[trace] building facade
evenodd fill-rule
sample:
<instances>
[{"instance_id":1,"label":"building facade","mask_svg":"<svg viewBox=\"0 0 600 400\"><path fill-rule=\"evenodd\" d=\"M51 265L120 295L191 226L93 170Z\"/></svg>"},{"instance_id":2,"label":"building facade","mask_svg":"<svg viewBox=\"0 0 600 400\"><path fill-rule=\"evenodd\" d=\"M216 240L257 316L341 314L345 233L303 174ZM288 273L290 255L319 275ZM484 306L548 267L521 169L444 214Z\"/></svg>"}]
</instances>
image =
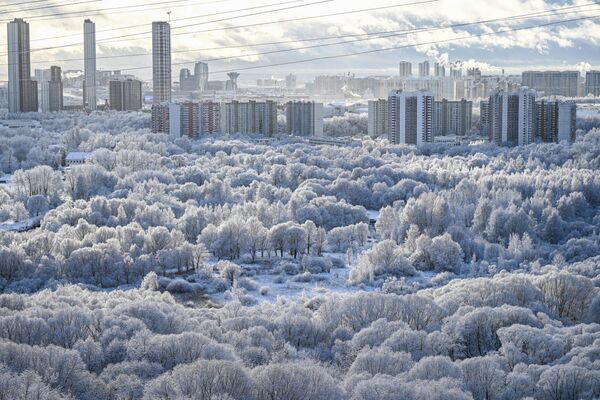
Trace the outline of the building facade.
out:
<instances>
[{"instance_id":1,"label":"building facade","mask_svg":"<svg viewBox=\"0 0 600 400\"><path fill-rule=\"evenodd\" d=\"M7 24L8 58L8 107L10 113L34 112L38 111L38 95L37 82L31 79L30 58L30 47L29 24L21 19L15 19Z\"/></svg>"},{"instance_id":2,"label":"building facade","mask_svg":"<svg viewBox=\"0 0 600 400\"><path fill-rule=\"evenodd\" d=\"M412 75L412 64L409 62L405 61L401 61L399 64L399 77L403 78L404 77L411 77Z\"/></svg>"},{"instance_id":3,"label":"building facade","mask_svg":"<svg viewBox=\"0 0 600 400\"><path fill-rule=\"evenodd\" d=\"M37 81L41 88L39 100L41 112L57 112L63 110L63 93L62 72L60 67L56 66L52 66L48 71L47 78L43 82Z\"/></svg>"},{"instance_id":4,"label":"building facade","mask_svg":"<svg viewBox=\"0 0 600 400\"><path fill-rule=\"evenodd\" d=\"M277 103L273 101L258 102L254 101L243 102L235 101L221 104L221 128L223 133L259 134L270 137L277 133Z\"/></svg>"},{"instance_id":5,"label":"building facade","mask_svg":"<svg viewBox=\"0 0 600 400\"><path fill-rule=\"evenodd\" d=\"M572 142L575 140L576 132L576 104L572 102L568 102L553 100L541 100L536 103L536 138L544 142L557 143L565 141Z\"/></svg>"},{"instance_id":6,"label":"building facade","mask_svg":"<svg viewBox=\"0 0 600 400\"><path fill-rule=\"evenodd\" d=\"M323 136L323 104L310 101L306 102L302 101L289 101L286 106L286 130L289 135L309 137L312 136Z\"/></svg>"},{"instance_id":7,"label":"building facade","mask_svg":"<svg viewBox=\"0 0 600 400\"><path fill-rule=\"evenodd\" d=\"M580 79L580 75L578 71L526 71L522 73L522 86L541 92L546 96L556 95L568 97L574 97L578 96L578 88Z\"/></svg>"},{"instance_id":8,"label":"building facade","mask_svg":"<svg viewBox=\"0 0 600 400\"><path fill-rule=\"evenodd\" d=\"M536 106L535 100L536 96L536 92L529 89L523 89L518 92L493 91L489 99L489 111L490 141L494 142L499 145L513 146L517 146L527 145L534 142L535 138L536 124L535 112Z\"/></svg>"},{"instance_id":9,"label":"building facade","mask_svg":"<svg viewBox=\"0 0 600 400\"><path fill-rule=\"evenodd\" d=\"M447 136L451 135L464 136L470 131L472 123L472 102L464 99L457 101L450 101L443 99L444 100L434 102L434 136Z\"/></svg>"},{"instance_id":10,"label":"building facade","mask_svg":"<svg viewBox=\"0 0 600 400\"><path fill-rule=\"evenodd\" d=\"M384 137L382 138L387 138L388 120L388 101L385 99L380 99L378 100L373 100L368 102L368 135L373 138Z\"/></svg>"},{"instance_id":11,"label":"building facade","mask_svg":"<svg viewBox=\"0 0 600 400\"><path fill-rule=\"evenodd\" d=\"M92 111L97 109L97 99L96 90L97 86L96 79L96 50L95 25L91 20L87 19L84 22L84 72L83 95L83 104L85 108Z\"/></svg>"},{"instance_id":12,"label":"building facade","mask_svg":"<svg viewBox=\"0 0 600 400\"><path fill-rule=\"evenodd\" d=\"M159 21L152 23L152 47L153 69L153 103L158 104L171 101L171 53L170 26L169 22Z\"/></svg>"},{"instance_id":13,"label":"building facade","mask_svg":"<svg viewBox=\"0 0 600 400\"><path fill-rule=\"evenodd\" d=\"M419 64L419 77L429 77L430 75L430 67L429 60L428 62L427 60Z\"/></svg>"},{"instance_id":14,"label":"building facade","mask_svg":"<svg viewBox=\"0 0 600 400\"><path fill-rule=\"evenodd\" d=\"M424 91L418 92L405 92L398 90L391 92L388 99L388 140L393 144L400 144L421 145L427 143L433 143L433 123L434 97L432 93Z\"/></svg>"},{"instance_id":15,"label":"building facade","mask_svg":"<svg viewBox=\"0 0 600 400\"><path fill-rule=\"evenodd\" d=\"M141 81L129 79L125 80L113 81L109 81L109 103L110 109L121 111L136 111L142 109L142 85Z\"/></svg>"},{"instance_id":16,"label":"building facade","mask_svg":"<svg viewBox=\"0 0 600 400\"><path fill-rule=\"evenodd\" d=\"M594 96L600 96L600 71L596 70L586 72L585 84L584 97L590 94Z\"/></svg>"}]
</instances>

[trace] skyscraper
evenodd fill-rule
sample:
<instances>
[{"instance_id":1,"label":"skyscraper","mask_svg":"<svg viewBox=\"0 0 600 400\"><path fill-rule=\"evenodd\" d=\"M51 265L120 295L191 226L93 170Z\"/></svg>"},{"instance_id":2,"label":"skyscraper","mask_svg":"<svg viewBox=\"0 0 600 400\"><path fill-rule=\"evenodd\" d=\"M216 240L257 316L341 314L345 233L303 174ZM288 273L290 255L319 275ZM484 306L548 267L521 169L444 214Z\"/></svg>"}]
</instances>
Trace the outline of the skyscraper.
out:
<instances>
[{"instance_id":1,"label":"skyscraper","mask_svg":"<svg viewBox=\"0 0 600 400\"><path fill-rule=\"evenodd\" d=\"M585 91L584 95L592 94L594 96L600 96L600 71L593 70L586 72Z\"/></svg>"},{"instance_id":2,"label":"skyscraper","mask_svg":"<svg viewBox=\"0 0 600 400\"><path fill-rule=\"evenodd\" d=\"M455 135L462 136L466 135L471 128L472 118L472 102L464 99L457 101L450 101L443 99L444 100L434 102L434 136L440 136Z\"/></svg>"},{"instance_id":3,"label":"skyscraper","mask_svg":"<svg viewBox=\"0 0 600 400\"><path fill-rule=\"evenodd\" d=\"M419 64L419 77L429 77L430 73L430 67L429 60L428 62L427 60Z\"/></svg>"},{"instance_id":4,"label":"skyscraper","mask_svg":"<svg viewBox=\"0 0 600 400\"><path fill-rule=\"evenodd\" d=\"M83 102L84 108L91 110L96 110L97 105L96 88L96 61L95 24L89 19L84 20L84 74L83 97Z\"/></svg>"},{"instance_id":5,"label":"skyscraper","mask_svg":"<svg viewBox=\"0 0 600 400\"><path fill-rule=\"evenodd\" d=\"M368 101L368 132L369 136L373 138L382 137L387 137L388 119L388 101L385 99L379 99L379 100Z\"/></svg>"},{"instance_id":6,"label":"skyscraper","mask_svg":"<svg viewBox=\"0 0 600 400\"><path fill-rule=\"evenodd\" d=\"M170 31L170 27L169 22L159 21L152 23L152 41L153 49L152 53L153 61L153 103L169 102L171 99L171 54Z\"/></svg>"},{"instance_id":7,"label":"skyscraper","mask_svg":"<svg viewBox=\"0 0 600 400\"><path fill-rule=\"evenodd\" d=\"M526 145L534 142L535 136L535 100L536 92L529 89L523 89L518 92L513 92L495 91L491 93L489 100L489 124L490 140L499 145L517 146Z\"/></svg>"},{"instance_id":8,"label":"skyscraper","mask_svg":"<svg viewBox=\"0 0 600 400\"><path fill-rule=\"evenodd\" d=\"M112 81L109 82L109 104L111 109L119 111L136 111L142 109L142 86L141 82L137 80L127 79L128 80Z\"/></svg>"},{"instance_id":9,"label":"skyscraper","mask_svg":"<svg viewBox=\"0 0 600 400\"><path fill-rule=\"evenodd\" d=\"M236 72L230 72L226 75L230 78L229 79L226 84L226 90L237 92L238 88L237 79L238 79L240 74Z\"/></svg>"},{"instance_id":10,"label":"skyscraper","mask_svg":"<svg viewBox=\"0 0 600 400\"><path fill-rule=\"evenodd\" d=\"M445 66L441 64L436 62L435 64L434 62L434 76L437 77L445 77Z\"/></svg>"},{"instance_id":11,"label":"skyscraper","mask_svg":"<svg viewBox=\"0 0 600 400\"><path fill-rule=\"evenodd\" d=\"M33 112L38 111L38 103L37 82L31 79L30 60L30 51L29 24L21 19L17 19L7 24L8 54L8 104L10 113Z\"/></svg>"},{"instance_id":12,"label":"skyscraper","mask_svg":"<svg viewBox=\"0 0 600 400\"><path fill-rule=\"evenodd\" d=\"M207 63L201 62L196 62L194 70L194 76L196 80L196 86L197 90L204 91L206 90L207 85L209 77L209 68Z\"/></svg>"},{"instance_id":13,"label":"skyscraper","mask_svg":"<svg viewBox=\"0 0 600 400\"><path fill-rule=\"evenodd\" d=\"M408 77L412 76L412 64L409 62L405 61L401 61L399 64L399 77Z\"/></svg>"},{"instance_id":14,"label":"skyscraper","mask_svg":"<svg viewBox=\"0 0 600 400\"><path fill-rule=\"evenodd\" d=\"M287 133L296 136L323 136L323 104L321 103L298 101L291 101L287 103L286 110L286 117Z\"/></svg>"},{"instance_id":15,"label":"skyscraper","mask_svg":"<svg viewBox=\"0 0 600 400\"><path fill-rule=\"evenodd\" d=\"M61 68L57 66L53 66L48 70L36 70L36 76L38 81L38 85L41 89L38 98L40 108L42 112L55 112L60 111L63 107L63 88Z\"/></svg>"},{"instance_id":16,"label":"skyscraper","mask_svg":"<svg viewBox=\"0 0 600 400\"><path fill-rule=\"evenodd\" d=\"M195 76L191 74L190 70L186 68L180 70L180 75L179 79L180 91L192 91L197 89L197 81Z\"/></svg>"},{"instance_id":17,"label":"skyscraper","mask_svg":"<svg viewBox=\"0 0 600 400\"><path fill-rule=\"evenodd\" d=\"M286 76L286 88L289 89L296 89L297 85L297 79L296 75L290 73L290 74Z\"/></svg>"},{"instance_id":18,"label":"skyscraper","mask_svg":"<svg viewBox=\"0 0 600 400\"><path fill-rule=\"evenodd\" d=\"M389 120L388 135L388 140L393 144L405 144L420 145L433 142L433 118L434 98L431 92L422 91L418 92L404 92L397 90L390 92L388 100L388 116Z\"/></svg>"}]
</instances>

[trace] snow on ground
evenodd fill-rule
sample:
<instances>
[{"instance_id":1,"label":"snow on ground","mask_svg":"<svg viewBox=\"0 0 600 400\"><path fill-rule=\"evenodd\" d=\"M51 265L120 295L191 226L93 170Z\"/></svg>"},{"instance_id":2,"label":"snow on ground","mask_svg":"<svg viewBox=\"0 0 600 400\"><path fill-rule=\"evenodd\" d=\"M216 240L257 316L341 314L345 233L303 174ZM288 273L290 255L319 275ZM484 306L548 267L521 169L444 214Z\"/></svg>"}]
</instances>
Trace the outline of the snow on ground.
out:
<instances>
[{"instance_id":1,"label":"snow on ground","mask_svg":"<svg viewBox=\"0 0 600 400\"><path fill-rule=\"evenodd\" d=\"M16 222L7 222L0 224L0 232L22 232L27 231L39 226L43 216L35 216L37 217L32 217L22 221Z\"/></svg>"}]
</instances>

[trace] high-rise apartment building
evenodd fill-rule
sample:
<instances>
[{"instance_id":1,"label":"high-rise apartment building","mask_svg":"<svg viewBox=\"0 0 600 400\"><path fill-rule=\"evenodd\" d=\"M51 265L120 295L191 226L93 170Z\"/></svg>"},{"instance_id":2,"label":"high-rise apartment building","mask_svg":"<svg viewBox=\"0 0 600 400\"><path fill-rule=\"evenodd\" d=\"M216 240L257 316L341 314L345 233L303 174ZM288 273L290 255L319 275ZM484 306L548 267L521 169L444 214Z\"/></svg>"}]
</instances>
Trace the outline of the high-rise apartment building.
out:
<instances>
[{"instance_id":1,"label":"high-rise apartment building","mask_svg":"<svg viewBox=\"0 0 600 400\"><path fill-rule=\"evenodd\" d=\"M62 72L60 67L56 66L52 66L49 70L36 70L36 77L39 76L38 81L38 85L41 89L39 93L39 104L42 112L57 112L63 109L63 93Z\"/></svg>"},{"instance_id":2,"label":"high-rise apartment building","mask_svg":"<svg viewBox=\"0 0 600 400\"><path fill-rule=\"evenodd\" d=\"M596 70L586 72L584 96L591 94L594 96L600 96L600 71Z\"/></svg>"},{"instance_id":3,"label":"high-rise apartment building","mask_svg":"<svg viewBox=\"0 0 600 400\"><path fill-rule=\"evenodd\" d=\"M572 142L575 140L576 130L576 104L572 102L568 102L553 100L541 100L536 103L536 137L543 142L549 142L558 143L563 141Z\"/></svg>"},{"instance_id":4,"label":"high-rise apartment building","mask_svg":"<svg viewBox=\"0 0 600 400\"><path fill-rule=\"evenodd\" d=\"M578 71L526 71L522 73L522 86L541 92L544 96L556 95L568 97L576 97L578 94L578 86L580 79L580 75Z\"/></svg>"},{"instance_id":5,"label":"high-rise apartment building","mask_svg":"<svg viewBox=\"0 0 600 400\"><path fill-rule=\"evenodd\" d=\"M431 92L404 92L399 90L395 90L390 93L388 100L388 116L389 120L388 133L388 138L391 144L410 144L419 146L425 143L433 143L433 122L434 98Z\"/></svg>"},{"instance_id":6,"label":"high-rise apartment building","mask_svg":"<svg viewBox=\"0 0 600 400\"><path fill-rule=\"evenodd\" d=\"M180 70L179 85L181 91L193 91L197 89L196 81L195 76L191 74L190 70L186 68Z\"/></svg>"},{"instance_id":7,"label":"high-rise apartment building","mask_svg":"<svg viewBox=\"0 0 600 400\"><path fill-rule=\"evenodd\" d=\"M142 109L142 85L141 81L129 79L125 80L117 80L109 82L109 104L111 109L119 111L136 111Z\"/></svg>"},{"instance_id":8,"label":"high-rise apartment building","mask_svg":"<svg viewBox=\"0 0 600 400\"><path fill-rule=\"evenodd\" d=\"M15 19L7 24L8 58L8 104L10 113L34 112L38 110L38 97L37 82L31 79L30 58L30 47L29 24L21 19Z\"/></svg>"},{"instance_id":9,"label":"high-rise apartment building","mask_svg":"<svg viewBox=\"0 0 600 400\"><path fill-rule=\"evenodd\" d=\"M477 80L480 80L482 77L481 71L479 68L475 67L473 68L468 68L467 71L467 77Z\"/></svg>"},{"instance_id":10,"label":"high-rise apartment building","mask_svg":"<svg viewBox=\"0 0 600 400\"><path fill-rule=\"evenodd\" d=\"M186 102L155 104L152 107L152 129L154 133L165 133L174 138L185 136L192 138L197 138L202 135L221 132L221 124L220 104L211 101L201 102L184 101Z\"/></svg>"},{"instance_id":11,"label":"high-rise apartment building","mask_svg":"<svg viewBox=\"0 0 600 400\"><path fill-rule=\"evenodd\" d=\"M489 109L489 99L487 100L480 100L480 134L486 136L490 137L490 132Z\"/></svg>"},{"instance_id":12,"label":"high-rise apartment building","mask_svg":"<svg viewBox=\"0 0 600 400\"><path fill-rule=\"evenodd\" d=\"M84 72L83 95L83 103L85 109L92 110L96 110L97 106L96 83L96 49L95 24L89 19L84 20Z\"/></svg>"},{"instance_id":13,"label":"high-rise apartment building","mask_svg":"<svg viewBox=\"0 0 600 400\"><path fill-rule=\"evenodd\" d=\"M204 91L206 90L209 78L209 68L207 63L201 62L196 62L194 70L194 77L196 80L196 90Z\"/></svg>"},{"instance_id":14,"label":"high-rise apartment building","mask_svg":"<svg viewBox=\"0 0 600 400\"><path fill-rule=\"evenodd\" d=\"M409 62L405 61L401 61L399 64L399 77L403 78L412 76L412 64Z\"/></svg>"},{"instance_id":15,"label":"high-rise apartment building","mask_svg":"<svg viewBox=\"0 0 600 400\"><path fill-rule=\"evenodd\" d=\"M454 135L463 136L467 134L471 128L472 120L472 102L464 99L457 101L450 101L443 99L444 100L434 102L434 115L433 119L434 125L434 136L445 136Z\"/></svg>"},{"instance_id":16,"label":"high-rise apartment building","mask_svg":"<svg viewBox=\"0 0 600 400\"><path fill-rule=\"evenodd\" d=\"M230 102L221 104L221 128L223 133L260 134L266 136L272 136L277 133L277 103L273 101L258 102L254 101L243 102L235 101Z\"/></svg>"},{"instance_id":17,"label":"high-rise apartment building","mask_svg":"<svg viewBox=\"0 0 600 400\"><path fill-rule=\"evenodd\" d=\"M286 106L286 130L288 134L295 136L302 136L306 137L313 136L323 136L323 104L310 101L289 101Z\"/></svg>"},{"instance_id":18,"label":"high-rise apartment building","mask_svg":"<svg viewBox=\"0 0 600 400\"><path fill-rule=\"evenodd\" d=\"M536 92L529 89L523 89L518 92L513 92L495 91L491 93L489 100L489 112L490 140L499 145L517 146L526 145L534 142L535 138L535 127L536 123L535 112L536 107L535 102Z\"/></svg>"},{"instance_id":19,"label":"high-rise apartment building","mask_svg":"<svg viewBox=\"0 0 600 400\"><path fill-rule=\"evenodd\" d=\"M428 62L427 60L419 64L419 77L429 77L430 75L430 67L429 60Z\"/></svg>"},{"instance_id":20,"label":"high-rise apartment building","mask_svg":"<svg viewBox=\"0 0 600 400\"><path fill-rule=\"evenodd\" d=\"M159 21L152 23L152 42L153 72L153 103L171 102L171 53L170 26L169 22Z\"/></svg>"},{"instance_id":21,"label":"high-rise apartment building","mask_svg":"<svg viewBox=\"0 0 600 400\"><path fill-rule=\"evenodd\" d=\"M434 76L437 77L445 77L446 73L445 68L445 66L437 62L435 63L434 64Z\"/></svg>"},{"instance_id":22,"label":"high-rise apartment building","mask_svg":"<svg viewBox=\"0 0 600 400\"><path fill-rule=\"evenodd\" d=\"M388 101L385 99L379 99L377 100L373 100L368 102L368 132L369 136L373 138L382 137L387 138L388 120Z\"/></svg>"}]
</instances>

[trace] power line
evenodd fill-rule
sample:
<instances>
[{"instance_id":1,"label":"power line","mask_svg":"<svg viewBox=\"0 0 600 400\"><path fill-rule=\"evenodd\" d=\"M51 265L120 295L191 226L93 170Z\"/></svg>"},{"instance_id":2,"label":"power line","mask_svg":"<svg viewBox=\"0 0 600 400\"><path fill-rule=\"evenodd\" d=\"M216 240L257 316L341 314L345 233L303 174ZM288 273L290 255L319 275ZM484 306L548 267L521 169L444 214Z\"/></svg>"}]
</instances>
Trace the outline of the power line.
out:
<instances>
[{"instance_id":1,"label":"power line","mask_svg":"<svg viewBox=\"0 0 600 400\"><path fill-rule=\"evenodd\" d=\"M7 7L15 5L24 5L36 3L45 2L49 0L33 0L35 1L19 2L13 3L2 5L5 7Z\"/></svg>"},{"instance_id":2,"label":"power line","mask_svg":"<svg viewBox=\"0 0 600 400\"><path fill-rule=\"evenodd\" d=\"M584 7L597 6L600 2L594 2L583 5L564 7L517 15L506 17L438 26L433 26L411 29L375 32L304 39L262 43L256 44L253 46L271 45L337 39L347 37L375 36L358 39L338 42L318 44L316 45L275 50L257 53L246 54L239 56L230 56L200 60L205 62L212 61L216 61L261 55L279 53L331 46L350 43L401 36L413 33L419 33L458 28L469 26L529 18L533 17L537 18L549 16L557 16L571 13L573 11L564 11ZM249 45L239 45L228 47L219 47L173 51L171 53L183 53L208 50L247 47ZM102 56L96 58L103 59L127 57L151 55L151 51L146 53L129 54ZM36 62L33 64L38 64L49 63L59 61L78 61L82 58L72 58L74 59L51 60ZM192 62L182 62L180 63L174 63L171 65L184 65Z\"/></svg>"},{"instance_id":3,"label":"power line","mask_svg":"<svg viewBox=\"0 0 600 400\"><path fill-rule=\"evenodd\" d=\"M189 17L172 19L171 22L186 20L229 13L237 12L264 7L301 2L307 0L294 0L292 1L288 1L266 5L258 6L242 9L199 15ZM97 35L99 33L147 26L148 22L144 24L132 25L123 27L104 29L96 30ZM63 35L36 39L32 39L31 42L38 41L44 41L54 39L71 37L76 36L80 36L80 34L69 34ZM170 3L175 3L191 1L192 0L175 0L171 1L161 1L154 3L147 3L144 5L153 5L160 4L162 5ZM199 3L199 5L228 2L234 1L236 0L216 0L214 1L207 1ZM145 10L136 10L140 12ZM183 6L190 6L187 4Z\"/></svg>"},{"instance_id":4,"label":"power line","mask_svg":"<svg viewBox=\"0 0 600 400\"><path fill-rule=\"evenodd\" d=\"M49 8L60 7L67 7L82 4L98 2L103 1L101 0L86 0L81 2L71 3L50 4L48 5L31 8L22 9L5 11L0 12L0 14L20 13L28 11L32 11L37 10Z\"/></svg>"},{"instance_id":5,"label":"power line","mask_svg":"<svg viewBox=\"0 0 600 400\"><path fill-rule=\"evenodd\" d=\"M217 21L221 21L245 17L252 15L259 15L287 10L315 5L325 3L331 2L334 0L320 0L315 2L291 6L284 7L272 10L266 10L258 13L246 14L239 16L230 17L217 20L201 22L193 25L198 25L209 24ZM79 46L83 44L83 42L76 42L78 43L65 44L57 46L50 46L42 48L32 49L31 48L30 52L42 51L60 48ZM135 34L131 34L116 36L101 40L97 40L96 43L102 43L112 41L116 39L121 39L135 35L140 35L140 33ZM4 53L0 53L0 55L7 55L8 51ZM179 29L178 27L175 27L170 30ZM428 1L440 1L438 0L425 0ZM147 31L146 33L150 33L153 31ZM232 13L234 13L237 11L233 10ZM292 3L297 1L289 1ZM271 7L269 6L262 6L265 7Z\"/></svg>"},{"instance_id":6,"label":"power line","mask_svg":"<svg viewBox=\"0 0 600 400\"><path fill-rule=\"evenodd\" d=\"M399 46L375 49L365 51L328 56L324 56L286 62L274 63L265 65L244 67L227 70L212 71L213 74L258 69L317 61L333 59L350 57L354 56L401 49L427 45L446 43L474 38L497 35L511 32L527 30L539 28L547 26L592 19L600 17L600 14L591 16L583 17L531 26L493 32L489 32L455 38L417 43ZM123 71L128 71L140 69L147 69L153 67L137 67L139 68L121 69Z\"/></svg>"},{"instance_id":7,"label":"power line","mask_svg":"<svg viewBox=\"0 0 600 400\"><path fill-rule=\"evenodd\" d=\"M151 10L164 9L166 4L186 2L192 0L170 0L172 1L167 1L151 3L103 8L81 11L77 11L57 13L47 14L27 17L28 22L29 21L37 22L35 21L53 20L60 16L64 19L71 18L71 17L63 18L67 15L73 15L73 17L80 17L82 14L88 17L96 15L105 15L106 10L107 11L121 10L131 8L137 8L142 7L142 9L122 12L120 13L147 11ZM186 7L192 5L199 5L225 2L234 0L212 0L214 1L194 2L190 4L172 5L168 7L170 8ZM150 8L146 6L159 4L162 6ZM2 20L2 22L6 22L10 20Z\"/></svg>"}]
</instances>

